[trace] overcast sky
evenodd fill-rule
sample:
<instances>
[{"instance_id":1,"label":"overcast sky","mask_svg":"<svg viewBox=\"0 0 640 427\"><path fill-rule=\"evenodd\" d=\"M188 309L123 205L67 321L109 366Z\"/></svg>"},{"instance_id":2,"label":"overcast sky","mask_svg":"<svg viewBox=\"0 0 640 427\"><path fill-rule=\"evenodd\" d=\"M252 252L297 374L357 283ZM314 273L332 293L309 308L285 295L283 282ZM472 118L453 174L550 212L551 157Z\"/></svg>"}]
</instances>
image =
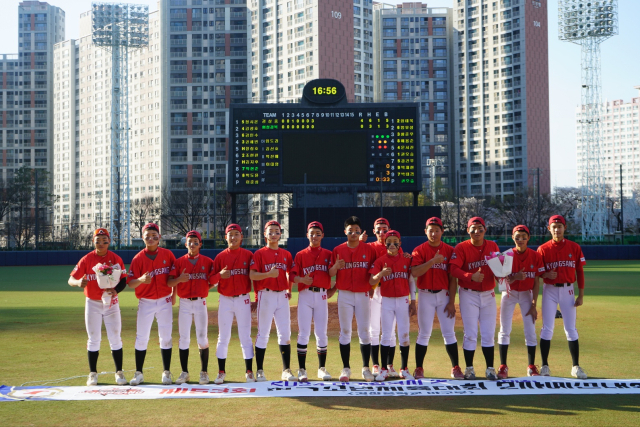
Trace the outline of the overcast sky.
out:
<instances>
[{"instance_id":1,"label":"overcast sky","mask_svg":"<svg viewBox=\"0 0 640 427\"><path fill-rule=\"evenodd\" d=\"M576 186L575 109L580 102L580 46L558 41L557 20L558 0L548 0L549 22L550 90L551 144L551 186ZM640 85L640 28L637 21L640 11L640 0L619 0L619 35L602 43L602 92L603 100L623 99L626 103L633 97L639 96L634 87ZM17 53L18 41L18 28L17 21L19 0L2 0L4 14L0 14L0 53ZM64 8L66 16L66 38L77 38L79 15L83 12L90 10L91 0L50 0L49 3ZM436 0L425 2L431 7L451 7L454 0ZM150 11L157 10L157 1L139 0L134 3L150 5ZM390 0L384 3L401 3L401 1Z\"/></svg>"}]
</instances>

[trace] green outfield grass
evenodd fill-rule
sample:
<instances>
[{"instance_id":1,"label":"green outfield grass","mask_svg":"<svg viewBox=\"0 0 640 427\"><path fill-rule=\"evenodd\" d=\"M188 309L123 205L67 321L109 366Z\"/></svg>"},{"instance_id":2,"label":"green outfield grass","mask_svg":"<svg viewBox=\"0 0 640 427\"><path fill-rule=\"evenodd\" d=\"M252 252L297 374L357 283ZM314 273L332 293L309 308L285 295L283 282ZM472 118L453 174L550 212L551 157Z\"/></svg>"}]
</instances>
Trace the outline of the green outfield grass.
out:
<instances>
[{"instance_id":1,"label":"green outfield grass","mask_svg":"<svg viewBox=\"0 0 640 427\"><path fill-rule=\"evenodd\" d=\"M576 396L501 397L331 398L285 398L87 402L9 402L0 404L1 425L212 425L457 425L640 425L640 396ZM8 385L87 374L84 297L80 289L67 286L67 277L73 266L46 267L0 267L0 383ZM578 310L578 327L581 345L581 364L592 378L640 378L637 347L640 336L640 261L606 262L591 261L586 268L585 305ZM133 350L137 301L131 289L120 294L125 355L125 371L134 369ZM435 330L430 343L425 365L426 377L447 378L450 366L439 331ZM553 376L569 376L571 362L561 321L556 319L556 332L552 344L550 362ZM508 362L511 376L525 376L526 360L522 323L514 323ZM159 383L162 371L160 353L157 347L157 330L154 323L145 368L145 383ZM244 366L237 336L234 332L227 361L227 381L244 381ZM269 380L279 379L281 368L274 328L264 367ZM336 378L341 368L335 332L330 338L327 368ZM113 365L105 332L98 367L100 371L113 371ZM178 305L174 309L174 352L172 368L175 378L179 373L177 315ZM209 336L211 346L210 373L216 372L215 345L218 327L210 325ZM193 374L199 371L197 344L192 336L190 368ZM311 378L317 367L317 357L310 350L306 364ZM355 335L352 347L352 366L359 366L360 357ZM294 329L292 333L292 369L297 369ZM476 355L476 371L483 373L484 361L479 350ZM207 301L211 310L217 309L217 296L214 292ZM113 375L100 376L100 384L113 384ZM84 385L86 378L80 378L61 385ZM462 340L462 327L455 330L460 344ZM414 365L412 348L409 367ZM297 298L295 294L291 305L296 305ZM310 348L316 345L312 336Z\"/></svg>"}]
</instances>

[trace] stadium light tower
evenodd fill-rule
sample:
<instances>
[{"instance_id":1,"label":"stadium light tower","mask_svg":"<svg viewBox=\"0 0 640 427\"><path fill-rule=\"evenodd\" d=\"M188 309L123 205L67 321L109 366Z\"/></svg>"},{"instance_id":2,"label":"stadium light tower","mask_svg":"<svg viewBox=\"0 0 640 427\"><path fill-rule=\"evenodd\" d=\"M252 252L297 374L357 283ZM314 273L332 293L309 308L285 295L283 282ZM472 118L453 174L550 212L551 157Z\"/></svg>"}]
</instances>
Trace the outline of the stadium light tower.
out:
<instances>
[{"instance_id":1,"label":"stadium light tower","mask_svg":"<svg viewBox=\"0 0 640 427\"><path fill-rule=\"evenodd\" d=\"M559 39L581 45L581 79L582 83L581 98L581 120L583 172L581 181L582 199L582 240L602 240L605 231L606 211L605 181L602 166L601 127L600 123L601 107L600 44L618 33L617 0L559 0Z\"/></svg>"},{"instance_id":2,"label":"stadium light tower","mask_svg":"<svg viewBox=\"0 0 640 427\"><path fill-rule=\"evenodd\" d=\"M130 244L130 185L129 162L129 127L128 54L130 50L146 47L149 43L149 6L118 3L92 3L92 43L111 52L112 97L111 102L111 145L110 222L110 231L118 248L123 243Z\"/></svg>"}]
</instances>

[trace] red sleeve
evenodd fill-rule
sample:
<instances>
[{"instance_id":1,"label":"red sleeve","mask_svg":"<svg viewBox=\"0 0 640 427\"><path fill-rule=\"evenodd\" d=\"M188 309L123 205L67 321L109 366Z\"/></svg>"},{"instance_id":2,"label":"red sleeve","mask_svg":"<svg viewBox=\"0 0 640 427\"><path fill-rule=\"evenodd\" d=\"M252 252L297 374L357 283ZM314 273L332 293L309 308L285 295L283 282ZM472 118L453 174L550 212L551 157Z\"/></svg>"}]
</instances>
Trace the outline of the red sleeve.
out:
<instances>
[{"instance_id":1,"label":"red sleeve","mask_svg":"<svg viewBox=\"0 0 640 427\"><path fill-rule=\"evenodd\" d=\"M451 271L451 275L456 278L465 281L471 281L471 278L473 274L468 272L464 272L457 264L450 263Z\"/></svg>"},{"instance_id":2,"label":"red sleeve","mask_svg":"<svg viewBox=\"0 0 640 427\"><path fill-rule=\"evenodd\" d=\"M421 246L418 246L412 253L412 266L417 266L422 264L425 263L424 257L423 257L422 253Z\"/></svg>"},{"instance_id":3,"label":"red sleeve","mask_svg":"<svg viewBox=\"0 0 640 427\"><path fill-rule=\"evenodd\" d=\"M536 276L540 276L546 272L542 256L537 252L533 251L536 257L536 266L535 264L536 270Z\"/></svg>"},{"instance_id":4,"label":"red sleeve","mask_svg":"<svg viewBox=\"0 0 640 427\"><path fill-rule=\"evenodd\" d=\"M583 264L581 263L577 263L576 269L578 286L579 289L584 289L585 282L584 275Z\"/></svg>"},{"instance_id":5,"label":"red sleeve","mask_svg":"<svg viewBox=\"0 0 640 427\"><path fill-rule=\"evenodd\" d=\"M330 261L329 269L330 267L331 269L334 265L337 259L337 257L339 254L338 250L339 246L338 246L333 249Z\"/></svg>"},{"instance_id":6,"label":"red sleeve","mask_svg":"<svg viewBox=\"0 0 640 427\"><path fill-rule=\"evenodd\" d=\"M176 270L179 269L180 265L180 264L179 260L175 260L174 258L169 274L169 278L174 278L179 276L180 274L181 273L176 273Z\"/></svg>"},{"instance_id":7,"label":"red sleeve","mask_svg":"<svg viewBox=\"0 0 640 427\"><path fill-rule=\"evenodd\" d=\"M78 280L82 278L85 273L86 275L86 256L82 258L81 259L70 274L74 279Z\"/></svg>"},{"instance_id":8,"label":"red sleeve","mask_svg":"<svg viewBox=\"0 0 640 427\"><path fill-rule=\"evenodd\" d=\"M254 253L253 258L250 264L250 270L254 270L258 272L261 272L262 268L262 258L261 253L259 250Z\"/></svg>"},{"instance_id":9,"label":"red sleeve","mask_svg":"<svg viewBox=\"0 0 640 427\"><path fill-rule=\"evenodd\" d=\"M381 267L382 257L374 262L369 272L372 275L378 274L381 270Z\"/></svg>"},{"instance_id":10,"label":"red sleeve","mask_svg":"<svg viewBox=\"0 0 640 427\"><path fill-rule=\"evenodd\" d=\"M127 277L127 283L141 276L140 272L139 271L139 266L140 262L138 257L136 254L133 259L131 265L130 263L130 268L129 273Z\"/></svg>"},{"instance_id":11,"label":"red sleeve","mask_svg":"<svg viewBox=\"0 0 640 427\"><path fill-rule=\"evenodd\" d=\"M586 262L585 257L580 247L578 245L579 258L580 262L578 263L581 267L582 266L586 265Z\"/></svg>"},{"instance_id":12,"label":"red sleeve","mask_svg":"<svg viewBox=\"0 0 640 427\"><path fill-rule=\"evenodd\" d=\"M291 283L295 283L294 282L295 277L299 275L300 270L302 262L302 260L301 251L296 254L293 265L290 272L289 279Z\"/></svg>"}]
</instances>

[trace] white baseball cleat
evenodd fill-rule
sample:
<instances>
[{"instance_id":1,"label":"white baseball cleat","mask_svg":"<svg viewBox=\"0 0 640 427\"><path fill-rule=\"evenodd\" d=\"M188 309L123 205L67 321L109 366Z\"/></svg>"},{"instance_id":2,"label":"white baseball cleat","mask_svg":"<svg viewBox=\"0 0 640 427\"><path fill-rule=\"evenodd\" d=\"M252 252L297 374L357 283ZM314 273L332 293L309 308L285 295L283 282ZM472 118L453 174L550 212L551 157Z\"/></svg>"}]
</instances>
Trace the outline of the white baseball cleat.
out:
<instances>
[{"instance_id":1,"label":"white baseball cleat","mask_svg":"<svg viewBox=\"0 0 640 427\"><path fill-rule=\"evenodd\" d=\"M298 370L298 381L301 382L308 382L308 379L306 370L301 368L301 369Z\"/></svg>"},{"instance_id":2,"label":"white baseball cleat","mask_svg":"<svg viewBox=\"0 0 640 427\"><path fill-rule=\"evenodd\" d=\"M259 369L256 374L256 379L258 382L262 382L267 381L266 377L263 370L261 369Z\"/></svg>"},{"instance_id":3,"label":"white baseball cleat","mask_svg":"<svg viewBox=\"0 0 640 427\"><path fill-rule=\"evenodd\" d=\"M376 377L375 380L381 382L386 380L388 376L388 370L384 369L381 369L379 373Z\"/></svg>"},{"instance_id":4,"label":"white baseball cleat","mask_svg":"<svg viewBox=\"0 0 640 427\"><path fill-rule=\"evenodd\" d=\"M331 380L332 377L331 376L327 371L325 367L322 367L318 369L318 379L320 379L324 381L328 381Z\"/></svg>"},{"instance_id":5,"label":"white baseball cleat","mask_svg":"<svg viewBox=\"0 0 640 427\"><path fill-rule=\"evenodd\" d=\"M286 369L282 371L282 375L281 378L283 381L296 381L297 379L293 374L291 370L292 369Z\"/></svg>"},{"instance_id":6,"label":"white baseball cleat","mask_svg":"<svg viewBox=\"0 0 640 427\"><path fill-rule=\"evenodd\" d=\"M380 369L379 365L373 365L372 370L372 374L375 376L379 375L380 371Z\"/></svg>"},{"instance_id":7,"label":"white baseball cleat","mask_svg":"<svg viewBox=\"0 0 640 427\"><path fill-rule=\"evenodd\" d=\"M172 378L172 374L170 371L166 370L164 370L162 376L162 384L165 385L170 385L173 383Z\"/></svg>"},{"instance_id":8,"label":"white baseball cleat","mask_svg":"<svg viewBox=\"0 0 640 427\"><path fill-rule=\"evenodd\" d=\"M415 380L415 378L409 373L408 369L404 369L400 371L400 378L407 380Z\"/></svg>"},{"instance_id":9,"label":"white baseball cleat","mask_svg":"<svg viewBox=\"0 0 640 427\"><path fill-rule=\"evenodd\" d=\"M117 371L115 374L115 380L117 385L126 385L128 382L125 377L122 371Z\"/></svg>"},{"instance_id":10,"label":"white baseball cleat","mask_svg":"<svg viewBox=\"0 0 640 427\"><path fill-rule=\"evenodd\" d=\"M580 379L586 379L588 378L587 373L578 365L576 365L572 367L571 374L573 377Z\"/></svg>"},{"instance_id":11,"label":"white baseball cleat","mask_svg":"<svg viewBox=\"0 0 640 427\"><path fill-rule=\"evenodd\" d=\"M224 380L225 380L226 374L224 371L219 371L219 372L215 380L214 381L215 384L223 384Z\"/></svg>"},{"instance_id":12,"label":"white baseball cleat","mask_svg":"<svg viewBox=\"0 0 640 427\"><path fill-rule=\"evenodd\" d=\"M351 374L350 368L343 368L340 375L339 380L341 382L349 382Z\"/></svg>"},{"instance_id":13,"label":"white baseball cleat","mask_svg":"<svg viewBox=\"0 0 640 427\"><path fill-rule=\"evenodd\" d=\"M252 371L247 371L245 374L246 381L247 383L251 383L256 382L256 380Z\"/></svg>"},{"instance_id":14,"label":"white baseball cleat","mask_svg":"<svg viewBox=\"0 0 640 427\"><path fill-rule=\"evenodd\" d=\"M494 367L488 367L486 370L486 379L492 381L496 381L498 378Z\"/></svg>"},{"instance_id":15,"label":"white baseball cleat","mask_svg":"<svg viewBox=\"0 0 640 427\"><path fill-rule=\"evenodd\" d=\"M87 382L87 386L96 386L98 383L98 375L96 372L92 372L88 375Z\"/></svg>"},{"instance_id":16,"label":"white baseball cleat","mask_svg":"<svg viewBox=\"0 0 640 427\"><path fill-rule=\"evenodd\" d=\"M468 366L465 368L464 377L467 380L475 380L476 378L475 371L473 366Z\"/></svg>"},{"instance_id":17,"label":"white baseball cleat","mask_svg":"<svg viewBox=\"0 0 640 427\"><path fill-rule=\"evenodd\" d=\"M130 380L129 384L132 386L136 386L144 382L143 373L140 371L136 371L133 378Z\"/></svg>"},{"instance_id":18,"label":"white baseball cleat","mask_svg":"<svg viewBox=\"0 0 640 427\"><path fill-rule=\"evenodd\" d=\"M388 374L388 378L399 378L399 376L398 372L394 369L393 365L388 365L387 368Z\"/></svg>"},{"instance_id":19,"label":"white baseball cleat","mask_svg":"<svg viewBox=\"0 0 640 427\"><path fill-rule=\"evenodd\" d=\"M184 370L180 375L178 379L175 380L175 384L181 385L188 382L190 379L190 375L188 372L184 372Z\"/></svg>"},{"instance_id":20,"label":"white baseball cleat","mask_svg":"<svg viewBox=\"0 0 640 427\"><path fill-rule=\"evenodd\" d=\"M370 382L375 381L375 377L374 376L371 372L369 368L370 367L363 367L362 370L362 376L365 381Z\"/></svg>"},{"instance_id":21,"label":"white baseball cleat","mask_svg":"<svg viewBox=\"0 0 640 427\"><path fill-rule=\"evenodd\" d=\"M540 376L550 376L550 370L548 365L543 365L540 370Z\"/></svg>"},{"instance_id":22,"label":"white baseball cleat","mask_svg":"<svg viewBox=\"0 0 640 427\"><path fill-rule=\"evenodd\" d=\"M204 371L201 371L199 380L199 384L202 385L208 384L210 381L208 373Z\"/></svg>"}]
</instances>

